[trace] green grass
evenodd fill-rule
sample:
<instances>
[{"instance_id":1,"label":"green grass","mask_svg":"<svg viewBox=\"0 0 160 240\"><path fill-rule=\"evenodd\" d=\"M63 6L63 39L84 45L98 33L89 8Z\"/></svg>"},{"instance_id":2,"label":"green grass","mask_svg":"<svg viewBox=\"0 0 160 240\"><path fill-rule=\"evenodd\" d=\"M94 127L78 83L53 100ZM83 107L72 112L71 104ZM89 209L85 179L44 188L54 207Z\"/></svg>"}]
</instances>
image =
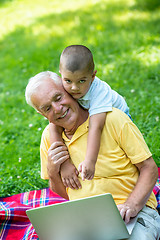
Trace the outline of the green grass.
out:
<instances>
[{"instance_id":1,"label":"green grass","mask_svg":"<svg viewBox=\"0 0 160 240\"><path fill-rule=\"evenodd\" d=\"M160 120L159 122L160 110L160 40L159 36L160 32L160 8L150 9L141 7L135 0L84 0L80 1L63 0L59 1L39 0L1 0L0 5L0 102L1 109L0 118L0 196L5 196L48 186L48 182L40 179L40 166L39 147L42 131L48 122L43 117L39 115L30 107L26 104L24 96L25 88L29 78L39 72L45 70L51 70L58 73L59 57L61 52L67 45L74 44L83 44L89 47L93 53L98 73L97 76L108 82L112 88L124 96L129 106L132 117L143 134L157 164L160 166L160 159L159 155L160 149Z\"/></svg>"}]
</instances>

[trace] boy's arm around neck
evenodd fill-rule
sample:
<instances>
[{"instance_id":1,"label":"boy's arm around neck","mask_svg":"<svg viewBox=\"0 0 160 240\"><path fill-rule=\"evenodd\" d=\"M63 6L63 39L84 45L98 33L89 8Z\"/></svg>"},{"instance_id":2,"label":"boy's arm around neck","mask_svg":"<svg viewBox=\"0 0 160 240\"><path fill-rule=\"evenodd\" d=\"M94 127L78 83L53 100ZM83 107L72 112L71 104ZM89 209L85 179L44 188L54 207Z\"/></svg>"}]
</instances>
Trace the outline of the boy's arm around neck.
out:
<instances>
[{"instance_id":1,"label":"boy's arm around neck","mask_svg":"<svg viewBox=\"0 0 160 240\"><path fill-rule=\"evenodd\" d=\"M50 144L51 144L57 141L61 141L63 142L62 136L63 128L52 123L49 123L49 130L50 140Z\"/></svg>"}]
</instances>

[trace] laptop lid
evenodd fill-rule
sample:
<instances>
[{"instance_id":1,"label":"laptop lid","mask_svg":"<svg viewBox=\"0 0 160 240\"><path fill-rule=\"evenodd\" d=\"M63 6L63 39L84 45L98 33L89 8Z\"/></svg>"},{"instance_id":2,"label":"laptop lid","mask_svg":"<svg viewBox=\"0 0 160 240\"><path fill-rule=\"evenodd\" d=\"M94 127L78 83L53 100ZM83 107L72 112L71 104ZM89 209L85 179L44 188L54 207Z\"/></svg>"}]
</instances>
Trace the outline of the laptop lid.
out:
<instances>
[{"instance_id":1,"label":"laptop lid","mask_svg":"<svg viewBox=\"0 0 160 240\"><path fill-rule=\"evenodd\" d=\"M41 240L115 240L128 238L129 236L126 226L120 214L111 194L107 193L109 194L104 194L86 198L51 205L32 209L26 211L27 215L28 216L40 239Z\"/></svg>"}]
</instances>

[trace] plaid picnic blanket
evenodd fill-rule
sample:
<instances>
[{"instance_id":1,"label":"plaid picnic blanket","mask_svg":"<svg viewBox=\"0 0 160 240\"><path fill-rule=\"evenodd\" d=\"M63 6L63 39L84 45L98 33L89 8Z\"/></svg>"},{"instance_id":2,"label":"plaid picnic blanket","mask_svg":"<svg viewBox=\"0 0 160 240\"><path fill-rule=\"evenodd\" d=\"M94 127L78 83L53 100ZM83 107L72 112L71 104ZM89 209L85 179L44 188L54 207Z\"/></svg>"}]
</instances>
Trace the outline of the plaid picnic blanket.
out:
<instances>
[{"instance_id":1,"label":"plaid picnic blanket","mask_svg":"<svg viewBox=\"0 0 160 240\"><path fill-rule=\"evenodd\" d=\"M0 240L37 240L39 239L33 227L26 214L26 210L33 208L42 206L49 205L66 201L66 200L60 197L60 196L53 192L48 188L44 189L38 190L36 190L19 194L4 198L0 198ZM159 169L159 177L157 182L153 190L157 199L158 204L157 208L160 214L160 167Z\"/></svg>"},{"instance_id":2,"label":"plaid picnic blanket","mask_svg":"<svg viewBox=\"0 0 160 240\"><path fill-rule=\"evenodd\" d=\"M37 240L39 239L33 227L26 214L26 210L33 208L42 206L49 205L66 201L66 200L50 190L49 188L45 188L47 189L36 190L19 194L4 198L0 198L0 240Z\"/></svg>"},{"instance_id":3,"label":"plaid picnic blanket","mask_svg":"<svg viewBox=\"0 0 160 240\"><path fill-rule=\"evenodd\" d=\"M156 185L154 187L153 191L156 197L157 201L157 209L160 215L160 166L158 169L158 174L159 172L158 176L159 175Z\"/></svg>"}]
</instances>

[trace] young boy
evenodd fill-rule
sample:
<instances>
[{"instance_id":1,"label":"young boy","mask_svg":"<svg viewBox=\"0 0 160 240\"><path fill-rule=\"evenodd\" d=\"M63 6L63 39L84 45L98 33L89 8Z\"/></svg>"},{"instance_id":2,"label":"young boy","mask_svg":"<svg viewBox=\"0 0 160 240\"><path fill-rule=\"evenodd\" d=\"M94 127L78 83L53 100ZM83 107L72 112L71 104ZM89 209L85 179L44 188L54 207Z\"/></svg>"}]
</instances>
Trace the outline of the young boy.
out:
<instances>
[{"instance_id":1,"label":"young boy","mask_svg":"<svg viewBox=\"0 0 160 240\"><path fill-rule=\"evenodd\" d=\"M124 112L130 117L129 113L129 109L123 97L113 90L112 90L108 84L102 81L95 76L97 72L94 68L94 63L92 54L90 50L86 47L82 45L71 45L64 49L61 55L60 60L60 71L62 79L63 87L72 97L78 101L81 106L89 111L89 131L87 143L87 149L86 156L84 160L79 166L79 171L81 174L82 180L86 179L90 180L94 177L95 167L99 150L100 144L101 134L105 121L106 116L106 112L112 111L112 107L118 108ZM63 129L50 123L50 139L51 143L58 141L63 141L61 136Z\"/></svg>"}]
</instances>

